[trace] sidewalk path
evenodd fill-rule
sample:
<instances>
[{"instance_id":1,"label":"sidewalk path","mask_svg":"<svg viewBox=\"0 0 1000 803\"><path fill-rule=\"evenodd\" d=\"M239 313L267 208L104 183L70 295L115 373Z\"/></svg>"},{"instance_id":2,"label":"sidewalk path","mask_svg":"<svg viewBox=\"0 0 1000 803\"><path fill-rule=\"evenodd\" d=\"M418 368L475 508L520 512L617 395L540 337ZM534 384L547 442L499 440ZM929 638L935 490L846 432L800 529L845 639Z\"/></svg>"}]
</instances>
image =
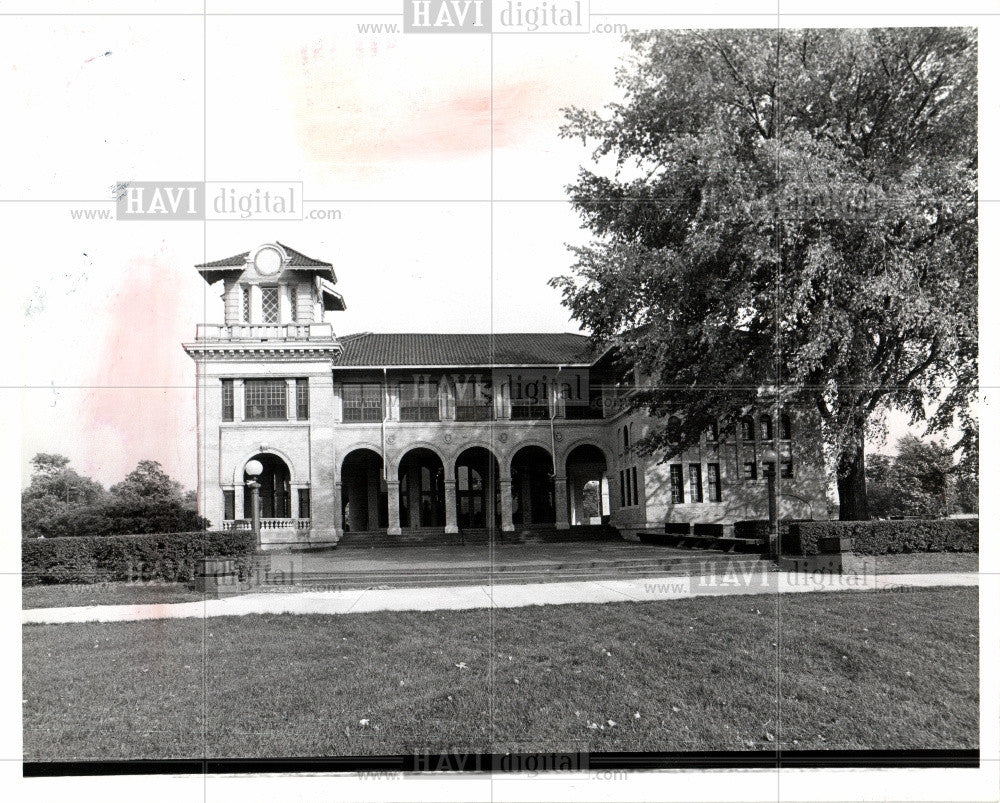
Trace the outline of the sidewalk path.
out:
<instances>
[{"instance_id":1,"label":"sidewalk path","mask_svg":"<svg viewBox=\"0 0 1000 803\"><path fill-rule=\"evenodd\" d=\"M105 622L263 614L337 614L397 610L425 611L446 609L509 608L536 605L670 600L695 597L749 594L887 590L908 587L975 586L980 582L976 573L823 575L754 571L749 577L667 576L620 580L603 580L525 584L324 591L306 591L298 593L261 593L184 603L46 608L22 610L22 624Z\"/></svg>"}]
</instances>

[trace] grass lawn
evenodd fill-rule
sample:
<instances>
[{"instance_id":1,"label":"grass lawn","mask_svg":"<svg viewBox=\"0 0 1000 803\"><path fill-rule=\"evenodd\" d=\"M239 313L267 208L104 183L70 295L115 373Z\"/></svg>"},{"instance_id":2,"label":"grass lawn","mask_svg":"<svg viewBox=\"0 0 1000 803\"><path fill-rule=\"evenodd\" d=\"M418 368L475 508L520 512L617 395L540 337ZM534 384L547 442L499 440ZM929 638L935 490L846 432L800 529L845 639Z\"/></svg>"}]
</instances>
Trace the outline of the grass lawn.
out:
<instances>
[{"instance_id":1,"label":"grass lawn","mask_svg":"<svg viewBox=\"0 0 1000 803\"><path fill-rule=\"evenodd\" d=\"M925 552L923 553L906 553L879 555L853 555L845 560L845 570L860 573L877 574L971 572L979 572L979 553L937 552Z\"/></svg>"},{"instance_id":2,"label":"grass lawn","mask_svg":"<svg viewBox=\"0 0 1000 803\"><path fill-rule=\"evenodd\" d=\"M677 601L550 606L492 611L393 612L332 616L256 616L78 625L39 625L23 627L24 751L26 759L383 754L420 751L588 750L592 751L796 748L914 748L975 747L978 743L978 589L943 588L901 591L706 598Z\"/></svg>"},{"instance_id":3,"label":"grass lawn","mask_svg":"<svg viewBox=\"0 0 1000 803\"><path fill-rule=\"evenodd\" d=\"M67 607L102 605L151 604L197 601L203 599L203 595L180 583L142 583L107 582L92 584L60 584L22 587L22 608Z\"/></svg>"}]
</instances>

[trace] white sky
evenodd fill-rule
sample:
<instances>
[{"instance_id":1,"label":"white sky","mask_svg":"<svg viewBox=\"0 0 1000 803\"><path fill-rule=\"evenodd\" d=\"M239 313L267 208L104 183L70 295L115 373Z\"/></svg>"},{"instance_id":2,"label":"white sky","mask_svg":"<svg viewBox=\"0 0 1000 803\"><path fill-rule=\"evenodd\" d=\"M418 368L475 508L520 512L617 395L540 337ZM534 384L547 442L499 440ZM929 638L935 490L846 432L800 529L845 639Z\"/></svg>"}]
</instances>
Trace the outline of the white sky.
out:
<instances>
[{"instance_id":1,"label":"white sky","mask_svg":"<svg viewBox=\"0 0 1000 803\"><path fill-rule=\"evenodd\" d=\"M334 316L335 331L576 331L549 280L572 264L564 245L588 240L563 192L590 151L556 136L565 106L599 107L614 98L613 71L623 50L617 36L516 35L492 37L492 96L490 36L370 36L356 33L357 18L212 17L208 22L207 78L202 66L200 17L27 17L0 33L12 125L4 128L9 161L1 178L3 197L30 200L4 207L9 264L21 265L22 359L22 474L34 452L53 451L68 455L77 469L110 485L145 458L156 459L188 488L195 484L194 366L180 348L199 320L221 321L221 304L192 267L276 240L335 265L349 311ZM302 181L306 197L342 212L342 219L324 223L72 221L70 208L98 208L118 180L199 180Z\"/></svg>"}]
</instances>

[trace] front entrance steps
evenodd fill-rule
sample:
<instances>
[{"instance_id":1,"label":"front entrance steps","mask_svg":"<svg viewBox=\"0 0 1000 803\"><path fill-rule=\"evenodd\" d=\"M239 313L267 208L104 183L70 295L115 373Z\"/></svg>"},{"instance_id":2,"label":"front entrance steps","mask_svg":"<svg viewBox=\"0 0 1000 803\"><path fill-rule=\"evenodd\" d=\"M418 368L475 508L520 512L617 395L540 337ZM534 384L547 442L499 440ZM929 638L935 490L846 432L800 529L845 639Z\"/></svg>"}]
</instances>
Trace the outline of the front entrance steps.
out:
<instances>
[{"instance_id":1,"label":"front entrance steps","mask_svg":"<svg viewBox=\"0 0 1000 803\"><path fill-rule=\"evenodd\" d=\"M560 530L551 525L534 525L515 529L512 533L498 530L479 529L463 530L458 533L446 534L443 528L404 528L400 535L388 535L385 530L352 532L345 532L338 544L337 548L376 548L398 546L433 546L488 545L491 541L497 544L544 543L606 541L618 542L622 540L616 529L607 525L580 525Z\"/></svg>"},{"instance_id":2,"label":"front entrance steps","mask_svg":"<svg viewBox=\"0 0 1000 803\"><path fill-rule=\"evenodd\" d=\"M303 589L362 589L541 583L604 580L623 580L672 576L747 577L776 570L774 564L762 556L713 553L696 553L661 547L647 547L620 542L616 545L592 545L559 543L435 549L399 547L373 550L370 557L360 550L336 551L294 564L294 568L285 578L290 584Z\"/></svg>"}]
</instances>

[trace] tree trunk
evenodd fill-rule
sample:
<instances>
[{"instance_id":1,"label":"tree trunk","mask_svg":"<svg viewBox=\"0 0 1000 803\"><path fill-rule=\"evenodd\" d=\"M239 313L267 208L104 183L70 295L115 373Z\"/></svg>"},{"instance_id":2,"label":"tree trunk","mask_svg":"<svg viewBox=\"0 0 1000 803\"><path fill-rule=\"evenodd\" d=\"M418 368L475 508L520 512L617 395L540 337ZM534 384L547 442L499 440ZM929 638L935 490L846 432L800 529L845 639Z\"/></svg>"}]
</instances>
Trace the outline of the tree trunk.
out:
<instances>
[{"instance_id":1,"label":"tree trunk","mask_svg":"<svg viewBox=\"0 0 1000 803\"><path fill-rule=\"evenodd\" d=\"M837 478L840 511L839 516L841 521L856 520L866 520L870 518L869 513L866 484L864 443L862 439L859 445L842 454L839 460Z\"/></svg>"}]
</instances>

